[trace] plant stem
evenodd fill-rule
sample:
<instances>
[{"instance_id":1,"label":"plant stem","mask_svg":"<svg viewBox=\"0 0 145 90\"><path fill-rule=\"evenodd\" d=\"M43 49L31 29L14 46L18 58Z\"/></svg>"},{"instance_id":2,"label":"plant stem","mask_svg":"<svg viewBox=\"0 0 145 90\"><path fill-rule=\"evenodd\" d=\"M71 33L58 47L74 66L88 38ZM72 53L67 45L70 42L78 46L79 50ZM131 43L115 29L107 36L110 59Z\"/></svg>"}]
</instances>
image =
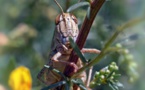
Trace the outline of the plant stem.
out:
<instances>
[{"instance_id":1,"label":"plant stem","mask_svg":"<svg viewBox=\"0 0 145 90\"><path fill-rule=\"evenodd\" d=\"M80 32L76 42L79 48L80 49L84 48L83 47L89 32L93 22L96 16L96 15L105 1L106 0L95 0L92 2L90 2L91 6L90 9L91 7L90 12L90 17L88 20L87 15L82 26L80 30ZM70 62L72 62L77 63L78 61L78 56L74 54L76 53L73 51L72 52L70 56L69 61ZM70 73L73 72L72 67L68 66L66 66L67 68L66 67L64 73L66 76L70 76Z\"/></svg>"}]
</instances>

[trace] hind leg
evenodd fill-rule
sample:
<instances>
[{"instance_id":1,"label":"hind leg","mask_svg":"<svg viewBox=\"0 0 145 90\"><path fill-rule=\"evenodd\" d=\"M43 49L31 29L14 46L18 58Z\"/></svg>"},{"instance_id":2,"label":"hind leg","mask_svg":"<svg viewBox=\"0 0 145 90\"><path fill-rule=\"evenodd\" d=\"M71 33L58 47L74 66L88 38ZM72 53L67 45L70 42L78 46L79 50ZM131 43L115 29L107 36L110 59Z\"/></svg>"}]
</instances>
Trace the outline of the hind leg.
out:
<instances>
[{"instance_id":1,"label":"hind leg","mask_svg":"<svg viewBox=\"0 0 145 90\"><path fill-rule=\"evenodd\" d=\"M50 59L56 63L62 63L63 64L72 66L73 70L72 74L73 73L76 73L78 71L78 67L75 63L71 62L68 62L64 60L59 60L58 58L62 56L63 55L59 52L58 52Z\"/></svg>"},{"instance_id":2,"label":"hind leg","mask_svg":"<svg viewBox=\"0 0 145 90\"><path fill-rule=\"evenodd\" d=\"M80 51L83 53L92 53L99 54L101 51L97 49L89 48L84 48Z\"/></svg>"}]
</instances>

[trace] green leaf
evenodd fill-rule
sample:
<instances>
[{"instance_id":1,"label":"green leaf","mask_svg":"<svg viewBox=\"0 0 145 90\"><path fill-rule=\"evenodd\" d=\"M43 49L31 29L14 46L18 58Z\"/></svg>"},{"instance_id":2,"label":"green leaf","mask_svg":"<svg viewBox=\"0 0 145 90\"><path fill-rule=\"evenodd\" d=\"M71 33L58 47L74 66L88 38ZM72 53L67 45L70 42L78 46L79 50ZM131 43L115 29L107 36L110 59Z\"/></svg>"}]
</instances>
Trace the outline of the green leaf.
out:
<instances>
[{"instance_id":1,"label":"green leaf","mask_svg":"<svg viewBox=\"0 0 145 90\"><path fill-rule=\"evenodd\" d=\"M116 86L124 88L124 85L122 83L118 82L116 82Z\"/></svg>"},{"instance_id":2,"label":"green leaf","mask_svg":"<svg viewBox=\"0 0 145 90\"><path fill-rule=\"evenodd\" d=\"M88 7L87 12L87 18L90 19L90 9L91 11L90 7Z\"/></svg>"},{"instance_id":3,"label":"green leaf","mask_svg":"<svg viewBox=\"0 0 145 90\"><path fill-rule=\"evenodd\" d=\"M80 7L85 6L89 6L91 4L88 2L80 2L78 3L73 5L67 9L67 12L70 12Z\"/></svg>"},{"instance_id":4,"label":"green leaf","mask_svg":"<svg viewBox=\"0 0 145 90\"><path fill-rule=\"evenodd\" d=\"M72 79L72 82L79 86L82 90L87 90L87 89L84 85L82 80L80 79Z\"/></svg>"},{"instance_id":5,"label":"green leaf","mask_svg":"<svg viewBox=\"0 0 145 90\"><path fill-rule=\"evenodd\" d=\"M83 85L79 84L81 85L77 85L83 90L87 90L87 88Z\"/></svg>"},{"instance_id":6,"label":"green leaf","mask_svg":"<svg viewBox=\"0 0 145 90\"><path fill-rule=\"evenodd\" d=\"M118 85L120 84L121 86L121 83L119 83L117 86L117 83L119 82L109 81L109 86L114 90L119 90L119 86Z\"/></svg>"},{"instance_id":7,"label":"green leaf","mask_svg":"<svg viewBox=\"0 0 145 90\"><path fill-rule=\"evenodd\" d=\"M113 90L119 90L119 88L114 84L110 82L109 85Z\"/></svg>"},{"instance_id":8,"label":"green leaf","mask_svg":"<svg viewBox=\"0 0 145 90\"><path fill-rule=\"evenodd\" d=\"M67 79L63 73L56 69L48 65L45 65L43 66L59 74L66 80L67 80Z\"/></svg>"},{"instance_id":9,"label":"green leaf","mask_svg":"<svg viewBox=\"0 0 145 90\"><path fill-rule=\"evenodd\" d=\"M84 85L82 80L78 78L79 79L72 79L72 82L76 84L80 84Z\"/></svg>"},{"instance_id":10,"label":"green leaf","mask_svg":"<svg viewBox=\"0 0 145 90\"><path fill-rule=\"evenodd\" d=\"M113 88L112 89L112 90L116 90L112 84L110 83L109 82L109 87Z\"/></svg>"},{"instance_id":11,"label":"green leaf","mask_svg":"<svg viewBox=\"0 0 145 90\"><path fill-rule=\"evenodd\" d=\"M122 75L120 74L116 74L112 76L116 77L120 77Z\"/></svg>"},{"instance_id":12,"label":"green leaf","mask_svg":"<svg viewBox=\"0 0 145 90\"><path fill-rule=\"evenodd\" d=\"M65 82L67 81L62 81L58 82L49 86L46 87L40 90L46 90L54 88L60 86L67 83Z\"/></svg>"},{"instance_id":13,"label":"green leaf","mask_svg":"<svg viewBox=\"0 0 145 90\"><path fill-rule=\"evenodd\" d=\"M87 61L83 55L82 54L80 50L76 44L76 42L75 44L72 38L69 38L69 40L71 44L72 47L78 56L79 56L83 63L87 63Z\"/></svg>"}]
</instances>

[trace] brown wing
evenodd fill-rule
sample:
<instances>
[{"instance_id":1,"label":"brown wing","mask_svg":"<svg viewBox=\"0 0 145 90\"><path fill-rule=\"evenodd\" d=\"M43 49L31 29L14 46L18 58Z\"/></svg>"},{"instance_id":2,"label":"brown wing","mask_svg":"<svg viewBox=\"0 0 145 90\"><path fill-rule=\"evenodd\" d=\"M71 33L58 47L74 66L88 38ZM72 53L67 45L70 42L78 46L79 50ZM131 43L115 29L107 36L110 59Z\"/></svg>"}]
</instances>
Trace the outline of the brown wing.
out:
<instances>
[{"instance_id":1,"label":"brown wing","mask_svg":"<svg viewBox=\"0 0 145 90\"><path fill-rule=\"evenodd\" d=\"M49 68L43 67L39 73L38 72L37 78L42 82L48 85L52 84L56 82L58 82L59 78L57 77L61 77L59 75L51 70L47 69ZM57 53L57 47L61 46L60 45L60 42L56 39L60 38L58 31L56 30L57 28L56 26L56 29L55 29L53 37L51 46L51 50L48 58L47 65L51 66L52 68L53 66L52 62L53 63L51 60L51 57L55 54Z\"/></svg>"}]
</instances>

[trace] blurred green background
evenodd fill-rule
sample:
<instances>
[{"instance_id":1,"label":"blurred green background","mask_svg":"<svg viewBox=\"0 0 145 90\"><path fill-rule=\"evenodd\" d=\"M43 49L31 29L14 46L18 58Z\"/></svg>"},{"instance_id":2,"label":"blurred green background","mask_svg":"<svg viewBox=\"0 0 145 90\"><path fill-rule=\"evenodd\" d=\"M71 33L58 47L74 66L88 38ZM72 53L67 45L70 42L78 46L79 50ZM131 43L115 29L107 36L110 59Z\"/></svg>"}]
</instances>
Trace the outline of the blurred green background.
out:
<instances>
[{"instance_id":1,"label":"blurred green background","mask_svg":"<svg viewBox=\"0 0 145 90\"><path fill-rule=\"evenodd\" d=\"M10 73L13 69L21 65L23 65L29 68L31 72L31 74L33 81L32 90L40 90L40 88L44 86L38 81L36 77L38 73L45 63L47 62L48 58L47 58L50 52L51 48L50 48L52 36L55 28L55 18L60 12L60 10L53 0L0 0L0 84L7 88L9 90L8 81ZM116 40L113 45L121 44L124 49L128 52L130 52L126 55L115 52L111 52L100 62L95 66L94 71L99 70L114 61L119 65L120 72L119 73L123 75L119 78L120 82L124 84L124 88L120 88L120 90L145 90L145 81L144 77L145 73L144 67L145 61L145 39L144 41L145 35L145 22L142 22L134 26L125 30L119 36ZM104 44L116 29L115 28L124 24L130 20L137 18L143 17L145 14L145 0L107 0L102 7L97 15L90 32L86 42L85 47L90 48L97 48L101 50ZM79 29L83 21L86 14L86 7L82 7L72 12L78 19L79 23ZM70 6L78 2L77 0L57 0L65 10ZM112 90L105 85L97 87L96 86L97 90ZM97 56L94 54L87 54L84 56L88 59L92 59Z\"/></svg>"}]
</instances>

